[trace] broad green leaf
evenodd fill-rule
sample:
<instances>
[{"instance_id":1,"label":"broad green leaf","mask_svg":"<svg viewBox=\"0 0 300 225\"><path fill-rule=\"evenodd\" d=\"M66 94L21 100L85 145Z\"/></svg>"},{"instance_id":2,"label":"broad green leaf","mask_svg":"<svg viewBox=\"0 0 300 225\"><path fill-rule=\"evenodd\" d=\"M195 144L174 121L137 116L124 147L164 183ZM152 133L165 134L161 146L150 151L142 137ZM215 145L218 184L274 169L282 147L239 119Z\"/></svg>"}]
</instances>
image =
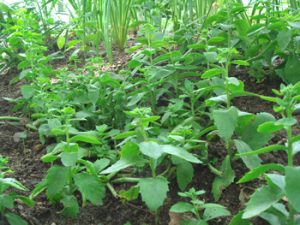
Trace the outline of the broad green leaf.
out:
<instances>
[{"instance_id":1,"label":"broad green leaf","mask_svg":"<svg viewBox=\"0 0 300 225\"><path fill-rule=\"evenodd\" d=\"M284 67L284 68L276 70L277 74L287 83L295 84L296 83L299 81L300 81L300 77L294 74L298 74L299 68L299 64L300 62L299 58L297 54L290 54Z\"/></svg>"},{"instance_id":2,"label":"broad green leaf","mask_svg":"<svg viewBox=\"0 0 300 225\"><path fill-rule=\"evenodd\" d=\"M94 168L95 168L97 173L101 172L101 171L107 167L110 163L110 160L105 158L101 159L100 159L94 162L93 165L94 163Z\"/></svg>"},{"instance_id":3,"label":"broad green leaf","mask_svg":"<svg viewBox=\"0 0 300 225\"><path fill-rule=\"evenodd\" d=\"M12 194L0 194L0 207L3 208L3 207L9 209L13 209L14 207L15 196ZM1 188L1 184L0 186Z\"/></svg>"},{"instance_id":4,"label":"broad green leaf","mask_svg":"<svg viewBox=\"0 0 300 225\"><path fill-rule=\"evenodd\" d=\"M205 204L204 208L205 208L203 216L203 218L206 222L207 221L217 218L226 216L230 216L231 215L230 211L227 210L224 206L217 204L213 204L207 203L209 204Z\"/></svg>"},{"instance_id":5,"label":"broad green leaf","mask_svg":"<svg viewBox=\"0 0 300 225\"><path fill-rule=\"evenodd\" d=\"M178 165L177 165L176 169L176 173L177 183L180 189L183 191L192 180L193 179L194 171L192 164L188 162L185 162Z\"/></svg>"},{"instance_id":6,"label":"broad green leaf","mask_svg":"<svg viewBox=\"0 0 300 225\"><path fill-rule=\"evenodd\" d=\"M265 164L253 169L245 174L238 182L239 183L244 183L250 181L259 177L263 175L268 171L273 170L281 172L284 172L284 166L283 166L279 164Z\"/></svg>"},{"instance_id":7,"label":"broad green leaf","mask_svg":"<svg viewBox=\"0 0 300 225\"><path fill-rule=\"evenodd\" d=\"M251 222L247 220L242 218L243 212L240 212L234 216L231 220L229 224L230 225L252 225L252 223Z\"/></svg>"},{"instance_id":8,"label":"broad green leaf","mask_svg":"<svg viewBox=\"0 0 300 225\"><path fill-rule=\"evenodd\" d=\"M296 124L297 122L297 120L296 119L292 117L293 118L284 118L280 119L275 122L275 125L282 126L292 126Z\"/></svg>"},{"instance_id":9,"label":"broad green leaf","mask_svg":"<svg viewBox=\"0 0 300 225\"><path fill-rule=\"evenodd\" d=\"M280 203L276 203L269 209L265 212L258 216L269 222L270 224L271 225L286 224L286 221L288 221L289 213L287 210L285 205Z\"/></svg>"},{"instance_id":10,"label":"broad green leaf","mask_svg":"<svg viewBox=\"0 0 300 225\"><path fill-rule=\"evenodd\" d=\"M131 166L134 165L140 161L141 161L140 153L138 145L132 142L127 142L122 148L121 152L120 153L120 160L119 160L114 164L101 172L101 174L105 174L114 173Z\"/></svg>"},{"instance_id":11,"label":"broad green leaf","mask_svg":"<svg viewBox=\"0 0 300 225\"><path fill-rule=\"evenodd\" d=\"M35 91L34 87L30 85L23 85L21 88L21 92L23 97L28 100L29 99L34 95Z\"/></svg>"},{"instance_id":12,"label":"broad green leaf","mask_svg":"<svg viewBox=\"0 0 300 225\"><path fill-rule=\"evenodd\" d=\"M206 70L202 75L201 77L204 79L212 78L213 77L223 74L225 72L224 69L218 68L214 68L212 69Z\"/></svg>"},{"instance_id":13,"label":"broad green leaf","mask_svg":"<svg viewBox=\"0 0 300 225\"><path fill-rule=\"evenodd\" d=\"M277 188L280 188L282 192L285 192L285 187L286 185L285 180L285 176L280 174L270 173L272 174L267 174L265 175L265 179L266 179L269 186L273 188L274 186L277 190Z\"/></svg>"},{"instance_id":14,"label":"broad green leaf","mask_svg":"<svg viewBox=\"0 0 300 225\"><path fill-rule=\"evenodd\" d=\"M66 39L65 40L65 36L61 35L60 35L57 40L57 45L60 50L64 47Z\"/></svg>"},{"instance_id":15,"label":"broad green leaf","mask_svg":"<svg viewBox=\"0 0 300 225\"><path fill-rule=\"evenodd\" d=\"M228 141L230 139L234 132L237 126L238 116L238 110L234 107L232 107L228 109L213 110L213 116L214 122L219 132L219 135L226 141Z\"/></svg>"},{"instance_id":16,"label":"broad green leaf","mask_svg":"<svg viewBox=\"0 0 300 225\"><path fill-rule=\"evenodd\" d=\"M179 213L193 212L194 208L193 205L187 202L179 202L175 204L171 207L170 211L172 212Z\"/></svg>"},{"instance_id":17,"label":"broad green leaf","mask_svg":"<svg viewBox=\"0 0 300 225\"><path fill-rule=\"evenodd\" d=\"M221 196L223 190L227 187L234 181L235 175L233 170L231 166L231 160L229 156L227 156L222 163L221 168L222 173L223 173L222 177L216 177L213 182L212 187L212 192L215 200L218 201Z\"/></svg>"},{"instance_id":18,"label":"broad green leaf","mask_svg":"<svg viewBox=\"0 0 300 225\"><path fill-rule=\"evenodd\" d=\"M66 195L61 201L64 207L62 211L61 212L63 215L74 218L77 216L80 210L79 207L76 197L75 197L72 195Z\"/></svg>"},{"instance_id":19,"label":"broad green leaf","mask_svg":"<svg viewBox=\"0 0 300 225\"><path fill-rule=\"evenodd\" d=\"M71 138L70 137L70 142L83 142L97 145L101 144L101 143L96 136L94 136L90 134L80 134L75 136Z\"/></svg>"},{"instance_id":20,"label":"broad green leaf","mask_svg":"<svg viewBox=\"0 0 300 225\"><path fill-rule=\"evenodd\" d=\"M179 224L182 225L208 225L208 223L206 221L202 220L197 220L191 219L193 220L184 220Z\"/></svg>"},{"instance_id":21,"label":"broad green leaf","mask_svg":"<svg viewBox=\"0 0 300 225\"><path fill-rule=\"evenodd\" d=\"M248 219L257 216L268 209L283 197L283 194L279 187L276 189L272 188L272 189L268 186L263 186L255 191L251 196L249 201L246 205L246 209L244 211L242 219Z\"/></svg>"},{"instance_id":22,"label":"broad green leaf","mask_svg":"<svg viewBox=\"0 0 300 225\"><path fill-rule=\"evenodd\" d=\"M21 217L13 213L7 213L6 212L5 217L9 223L11 225L28 225L27 221L26 221Z\"/></svg>"},{"instance_id":23,"label":"broad green leaf","mask_svg":"<svg viewBox=\"0 0 300 225\"><path fill-rule=\"evenodd\" d=\"M243 161L247 167L247 168L252 169L256 168L256 167L260 166L262 160L256 155L251 155L253 156L249 156L241 157ZM238 152L240 153L251 152L252 150L246 143L240 140L234 140L234 142Z\"/></svg>"},{"instance_id":24,"label":"broad green leaf","mask_svg":"<svg viewBox=\"0 0 300 225\"><path fill-rule=\"evenodd\" d=\"M97 176L91 175L86 173L82 173L74 176L74 181L76 185L81 193L83 197L83 199L85 199L89 200L92 204L97 205L102 205L103 203L103 199L105 195L105 188L103 184L102 184Z\"/></svg>"},{"instance_id":25,"label":"broad green leaf","mask_svg":"<svg viewBox=\"0 0 300 225\"><path fill-rule=\"evenodd\" d=\"M254 150L263 147L271 139L272 135L271 133L259 133L257 130L260 125L268 121L273 121L276 119L271 114L267 113L259 113L255 115L254 119L247 124L243 124L243 125L239 124L239 130L240 131L236 133L240 136L241 141L242 140L250 146L250 148ZM239 123L240 123L240 117L239 119Z\"/></svg>"},{"instance_id":26,"label":"broad green leaf","mask_svg":"<svg viewBox=\"0 0 300 225\"><path fill-rule=\"evenodd\" d=\"M283 129L283 126L281 125L277 125L275 122L277 121L268 121L270 122L266 122L260 125L259 126L257 130L259 131L257 132L266 133L273 133L282 129Z\"/></svg>"},{"instance_id":27,"label":"broad green leaf","mask_svg":"<svg viewBox=\"0 0 300 225\"><path fill-rule=\"evenodd\" d=\"M285 50L289 44L291 40L292 36L292 34L291 30L283 30L285 31L281 31L278 33L277 40L278 45L281 51L285 51Z\"/></svg>"},{"instance_id":28,"label":"broad green leaf","mask_svg":"<svg viewBox=\"0 0 300 225\"><path fill-rule=\"evenodd\" d=\"M61 160L64 166L75 166L78 159L78 152L62 152L60 156L61 158Z\"/></svg>"},{"instance_id":29,"label":"broad green leaf","mask_svg":"<svg viewBox=\"0 0 300 225\"><path fill-rule=\"evenodd\" d=\"M140 179L140 180L138 184L140 188L140 192L143 200L151 211L155 212L160 207L164 204L163 203L167 196L167 192L169 191L168 182L165 177L157 177L153 178L146 178Z\"/></svg>"},{"instance_id":30,"label":"broad green leaf","mask_svg":"<svg viewBox=\"0 0 300 225\"><path fill-rule=\"evenodd\" d=\"M61 192L65 186L68 182L69 178L69 168L56 165L54 165L49 169L46 177L47 193L48 197L51 199Z\"/></svg>"},{"instance_id":31,"label":"broad green leaf","mask_svg":"<svg viewBox=\"0 0 300 225\"><path fill-rule=\"evenodd\" d=\"M140 150L143 154L149 157L157 160L159 158L164 154L164 152L159 144L155 142L151 141L152 142L143 142L139 144Z\"/></svg>"},{"instance_id":32,"label":"broad green leaf","mask_svg":"<svg viewBox=\"0 0 300 225\"><path fill-rule=\"evenodd\" d=\"M202 163L199 159L195 157L195 156L184 149L179 147L176 147L172 145L161 145L161 148L163 152L177 157L185 160L192 163Z\"/></svg>"},{"instance_id":33,"label":"broad green leaf","mask_svg":"<svg viewBox=\"0 0 300 225\"><path fill-rule=\"evenodd\" d=\"M286 175L285 177L286 185L285 189L289 202L297 212L300 212L300 197L299 199L300 193L300 181L299 183L300 177L300 167L286 167Z\"/></svg>"}]
</instances>

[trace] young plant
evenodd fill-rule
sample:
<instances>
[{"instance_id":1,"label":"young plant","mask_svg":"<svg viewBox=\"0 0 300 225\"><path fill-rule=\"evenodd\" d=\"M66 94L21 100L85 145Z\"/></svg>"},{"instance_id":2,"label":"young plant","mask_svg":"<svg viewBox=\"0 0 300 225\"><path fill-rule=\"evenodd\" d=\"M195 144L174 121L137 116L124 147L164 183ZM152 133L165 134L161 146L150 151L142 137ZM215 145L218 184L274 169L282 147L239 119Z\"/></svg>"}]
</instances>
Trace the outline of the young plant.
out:
<instances>
[{"instance_id":1,"label":"young plant","mask_svg":"<svg viewBox=\"0 0 300 225\"><path fill-rule=\"evenodd\" d=\"M182 221L181 222L180 224L185 225L193 224L202 225L208 225L210 220L231 215L231 213L223 206L218 204L212 203L207 203L204 201L199 199L199 195L200 196L206 193L205 192L204 190L197 191L193 188L186 192L178 192L179 196L190 199L190 202L179 202L172 206L170 210L170 212L177 213L191 213L193 214L195 218Z\"/></svg>"},{"instance_id":2,"label":"young plant","mask_svg":"<svg viewBox=\"0 0 300 225\"><path fill-rule=\"evenodd\" d=\"M8 160L0 155L0 224L5 223L6 220L10 225L26 225L28 224L23 218L16 214L11 212L11 211L14 207L14 203L15 201L19 201L29 206L34 206L34 202L25 196L16 193L11 189L15 189L21 191L28 191L28 190L25 186L15 179L13 178L8 177L7 175L12 172L6 165L8 162Z\"/></svg>"},{"instance_id":3,"label":"young plant","mask_svg":"<svg viewBox=\"0 0 300 225\"><path fill-rule=\"evenodd\" d=\"M167 175L171 171L169 166L165 171L161 172L159 169L160 166L165 164L169 156L175 163L175 165L181 166L185 163L202 163L199 159L189 152L182 148L167 144L160 144L158 140L149 136L154 128L148 126L152 123L159 119L159 117L151 115L151 110L148 108L138 108L132 111L126 113L135 118L131 124L134 129L117 135L116 138L121 139L119 138L125 139L126 143L122 148L120 154L120 159L114 164L100 173L103 174L115 174L129 167L140 168L149 168L151 176L139 178L133 177L121 177L113 179L110 183L131 182L137 183L136 187L141 195L142 199L146 204L150 210L155 212L157 216L158 210L162 205L167 196L167 193L169 189ZM182 177L182 181L178 182L183 186L186 186L185 177Z\"/></svg>"},{"instance_id":4,"label":"young plant","mask_svg":"<svg viewBox=\"0 0 300 225\"><path fill-rule=\"evenodd\" d=\"M258 166L254 168L242 177L238 183L243 183L248 182L262 176L264 177L267 183L258 189L251 195L250 199L245 208L240 219L249 219L258 216L264 219L272 225L278 224L282 225L286 224L291 225L299 224L300 202L299 200L300 188L298 181L300 177L300 167L294 165L294 157L299 151L298 144L299 146L300 134L293 134L293 127L297 124L297 120L294 116L295 111L299 110L300 92L300 83L293 85L281 85L280 91L274 90L276 97L269 97L268 100L276 104L274 107L274 111L280 114L282 118L272 121L268 121L258 126L258 132L270 134L282 130L284 130L286 134L286 144L273 144L250 152L238 154L240 156L250 156L268 153L274 151L285 151L287 156L287 165L283 165L278 163L271 163Z\"/></svg>"}]
</instances>

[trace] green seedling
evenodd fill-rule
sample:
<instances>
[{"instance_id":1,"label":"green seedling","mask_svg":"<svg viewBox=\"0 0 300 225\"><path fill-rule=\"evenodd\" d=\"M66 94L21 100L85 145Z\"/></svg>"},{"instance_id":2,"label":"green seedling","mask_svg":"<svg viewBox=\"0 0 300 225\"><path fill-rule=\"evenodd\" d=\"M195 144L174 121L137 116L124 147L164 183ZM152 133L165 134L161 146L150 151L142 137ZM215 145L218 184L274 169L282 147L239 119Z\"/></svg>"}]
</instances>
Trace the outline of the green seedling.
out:
<instances>
[{"instance_id":1,"label":"green seedling","mask_svg":"<svg viewBox=\"0 0 300 225\"><path fill-rule=\"evenodd\" d=\"M25 221L22 217L10 211L15 207L15 201L19 201L29 206L34 206L34 202L25 196L16 193L13 189L20 191L28 191L28 189L21 183L15 179L7 176L11 173L14 172L5 165L8 163L8 160L0 155L0 211L0 221L1 223L6 221L11 225L28 225L27 221Z\"/></svg>"},{"instance_id":2,"label":"green seedling","mask_svg":"<svg viewBox=\"0 0 300 225\"><path fill-rule=\"evenodd\" d=\"M218 204L212 203L207 203L204 201L199 199L199 195L200 196L206 193L205 192L204 190L197 191L193 188L192 187L189 191L185 192L178 192L179 196L190 199L189 200L189 202L179 202L172 206L170 210L170 212L179 213L191 213L193 214L195 218L191 219L187 219L181 222L180 224L185 225L193 224L202 225L207 225L211 222L208 221L218 218L228 216L232 215L231 214L224 206Z\"/></svg>"},{"instance_id":3,"label":"green seedling","mask_svg":"<svg viewBox=\"0 0 300 225\"><path fill-rule=\"evenodd\" d=\"M299 224L298 216L300 211L299 205L299 184L297 180L299 179L299 167L294 165L294 157L299 151L298 147L300 138L298 134L293 134L292 129L297 124L297 120L293 115L299 108L299 103L300 83L293 85L281 85L280 91L274 90L275 97L268 98L271 102L275 103L274 110L275 112L280 114L282 118L275 120L266 122L258 126L258 131L264 134L270 134L282 130L286 132L286 144L275 144L244 153L239 154L239 156L250 156L268 153L274 151L285 151L287 155L287 165L282 165L277 163L273 163L261 165L254 168L244 175L239 181L239 183L244 183L262 176L266 179L266 184L257 189L251 196L242 214L241 219L249 219L256 216L259 216L270 223L272 225L278 224L282 225L285 224L292 225Z\"/></svg>"}]
</instances>

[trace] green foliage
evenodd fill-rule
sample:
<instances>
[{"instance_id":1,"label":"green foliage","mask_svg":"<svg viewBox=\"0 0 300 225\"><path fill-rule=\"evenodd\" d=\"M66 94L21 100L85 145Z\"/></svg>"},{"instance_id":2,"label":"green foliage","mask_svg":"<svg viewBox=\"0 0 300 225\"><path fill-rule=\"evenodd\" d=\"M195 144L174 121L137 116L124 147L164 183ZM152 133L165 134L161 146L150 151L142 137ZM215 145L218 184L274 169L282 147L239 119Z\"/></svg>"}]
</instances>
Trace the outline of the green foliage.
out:
<instances>
[{"instance_id":1,"label":"green foliage","mask_svg":"<svg viewBox=\"0 0 300 225\"><path fill-rule=\"evenodd\" d=\"M182 222L185 224L190 224L188 223L197 224L208 224L208 221L221 217L229 216L231 215L229 211L223 206L218 204L211 203L207 203L203 201L198 199L198 196L202 195L206 192L202 190L198 191L197 191L193 188L192 188L187 192L178 192L181 197L189 198L191 202L179 202L172 206L170 210L171 212L180 213L186 213L188 212L194 214L195 218L196 219L186 220Z\"/></svg>"},{"instance_id":2,"label":"green foliage","mask_svg":"<svg viewBox=\"0 0 300 225\"><path fill-rule=\"evenodd\" d=\"M8 160L0 155L0 214L1 218L0 221L2 224L4 218L11 225L27 225L28 223L23 218L18 215L14 213L10 212L14 207L14 205L15 201L19 201L29 206L34 206L34 202L25 196L18 194L14 191L12 189L18 190L21 191L28 191L28 190L25 186L15 179L13 178L8 177L8 174L12 172L6 165L8 162Z\"/></svg>"}]
</instances>

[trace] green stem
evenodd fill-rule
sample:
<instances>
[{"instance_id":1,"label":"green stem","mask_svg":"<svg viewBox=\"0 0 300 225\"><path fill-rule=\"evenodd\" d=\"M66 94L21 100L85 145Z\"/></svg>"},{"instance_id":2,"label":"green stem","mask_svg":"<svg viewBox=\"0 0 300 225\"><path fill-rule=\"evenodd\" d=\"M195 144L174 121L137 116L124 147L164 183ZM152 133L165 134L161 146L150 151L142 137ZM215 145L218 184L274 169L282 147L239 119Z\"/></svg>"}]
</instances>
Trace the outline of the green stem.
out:
<instances>
[{"instance_id":1,"label":"green stem","mask_svg":"<svg viewBox=\"0 0 300 225\"><path fill-rule=\"evenodd\" d=\"M292 127L290 126L288 126L286 130L287 134L288 144L288 166L291 166L292 168L293 164L293 153L292 138L293 138L292 135Z\"/></svg>"},{"instance_id":2,"label":"green stem","mask_svg":"<svg viewBox=\"0 0 300 225\"><path fill-rule=\"evenodd\" d=\"M288 148L287 146L288 154L288 166L293 167L293 154L292 137L292 127L290 126L289 125L286 129L287 134ZM289 202L288 206L289 210L289 221L288 225L294 225L294 219L295 211L292 205Z\"/></svg>"},{"instance_id":3,"label":"green stem","mask_svg":"<svg viewBox=\"0 0 300 225\"><path fill-rule=\"evenodd\" d=\"M0 121L4 120L5 122L5 120L14 121L20 121L21 119L22 118L7 116L0 116Z\"/></svg>"},{"instance_id":4,"label":"green stem","mask_svg":"<svg viewBox=\"0 0 300 225\"><path fill-rule=\"evenodd\" d=\"M209 163L208 162L208 166L211 172L216 175L220 177L224 176L223 175L223 173L224 172L220 171Z\"/></svg>"},{"instance_id":5,"label":"green stem","mask_svg":"<svg viewBox=\"0 0 300 225\"><path fill-rule=\"evenodd\" d=\"M115 198L118 198L118 194L115 190L113 186L109 183L106 184L107 187Z\"/></svg>"},{"instance_id":6,"label":"green stem","mask_svg":"<svg viewBox=\"0 0 300 225\"><path fill-rule=\"evenodd\" d=\"M135 183L139 182L141 178L127 177L120 177L122 178L117 178L112 181L112 183L124 183L126 182Z\"/></svg>"}]
</instances>

